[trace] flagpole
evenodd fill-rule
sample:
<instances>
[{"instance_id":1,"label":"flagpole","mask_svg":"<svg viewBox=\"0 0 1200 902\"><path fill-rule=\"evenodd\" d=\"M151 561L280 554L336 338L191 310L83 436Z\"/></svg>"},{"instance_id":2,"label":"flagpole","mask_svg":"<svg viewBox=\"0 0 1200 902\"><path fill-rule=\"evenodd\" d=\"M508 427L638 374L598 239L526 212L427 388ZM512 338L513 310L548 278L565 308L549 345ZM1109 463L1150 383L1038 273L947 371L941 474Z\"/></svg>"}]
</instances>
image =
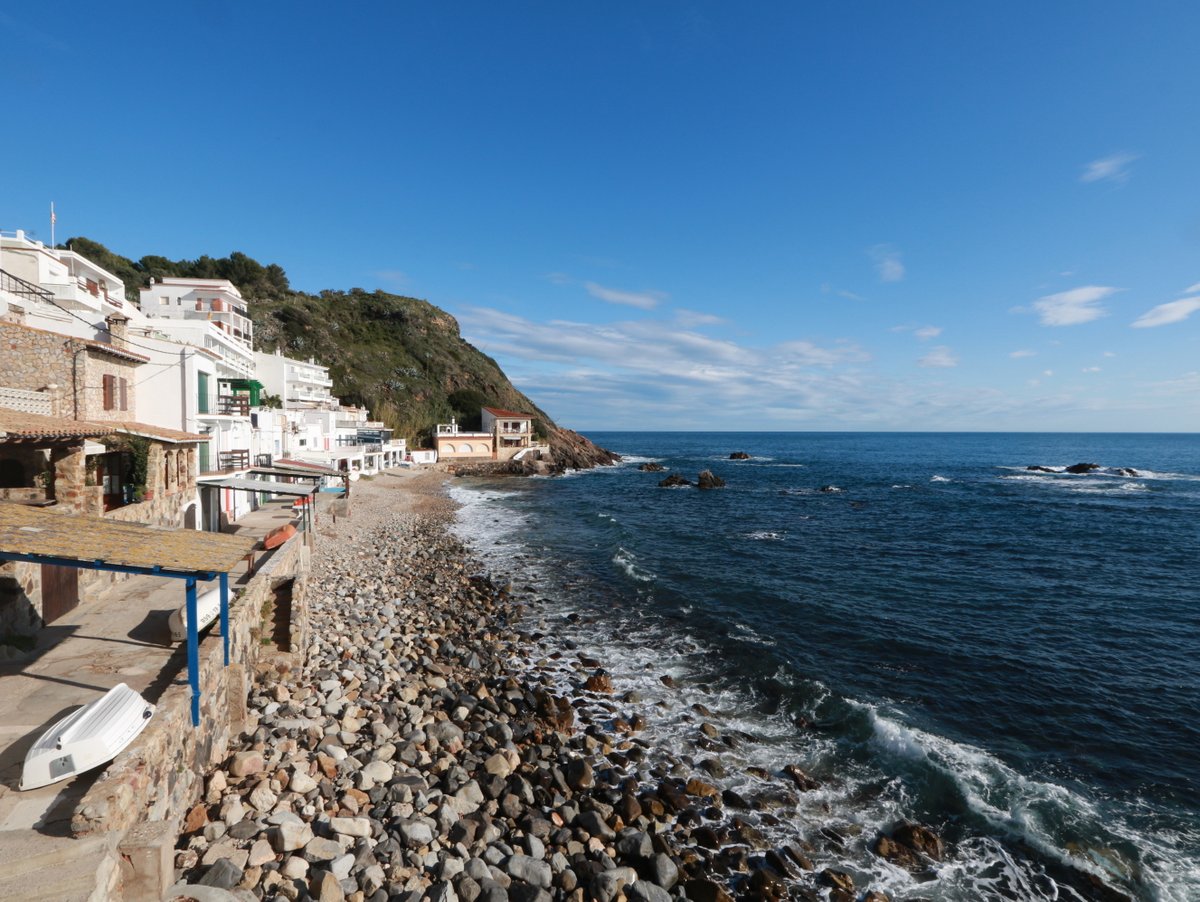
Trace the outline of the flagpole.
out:
<instances>
[{"instance_id":1,"label":"flagpole","mask_svg":"<svg viewBox=\"0 0 1200 902\"><path fill-rule=\"evenodd\" d=\"M56 218L53 201L51 201L50 206L51 243L51 249L55 248L56 244L55 239L55 230Z\"/></svg>"}]
</instances>

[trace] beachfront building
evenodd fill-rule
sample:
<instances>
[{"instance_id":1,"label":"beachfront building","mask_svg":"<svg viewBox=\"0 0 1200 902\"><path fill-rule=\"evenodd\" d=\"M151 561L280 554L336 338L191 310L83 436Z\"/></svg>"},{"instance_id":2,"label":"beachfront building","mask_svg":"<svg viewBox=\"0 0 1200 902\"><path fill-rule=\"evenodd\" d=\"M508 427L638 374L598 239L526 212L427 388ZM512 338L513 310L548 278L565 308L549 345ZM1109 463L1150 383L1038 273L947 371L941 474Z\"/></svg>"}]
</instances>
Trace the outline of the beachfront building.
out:
<instances>
[{"instance_id":1,"label":"beachfront building","mask_svg":"<svg viewBox=\"0 0 1200 902\"><path fill-rule=\"evenodd\" d=\"M125 300L125 287L121 279L72 251L51 249L18 230L0 233L0 314L5 313L10 302L29 316L43 316L63 324L61 331L86 337L85 330L92 329L110 313L127 313L132 306Z\"/></svg>"},{"instance_id":2,"label":"beachfront building","mask_svg":"<svg viewBox=\"0 0 1200 902\"><path fill-rule=\"evenodd\" d=\"M520 455L524 451L535 446L533 431L533 415L484 406L481 411L482 429L492 435L496 459L506 460Z\"/></svg>"},{"instance_id":3,"label":"beachfront building","mask_svg":"<svg viewBox=\"0 0 1200 902\"><path fill-rule=\"evenodd\" d=\"M494 458L494 435L490 432L460 430L455 418L448 424L437 424L434 436L435 449L438 461L463 460L489 460Z\"/></svg>"},{"instance_id":4,"label":"beachfront building","mask_svg":"<svg viewBox=\"0 0 1200 902\"><path fill-rule=\"evenodd\" d=\"M331 394L332 382L327 367L317 364L314 359L302 360L286 357L277 349L274 353L255 352L256 378L263 384L265 392L279 398L285 409L329 408L339 403Z\"/></svg>"}]
</instances>

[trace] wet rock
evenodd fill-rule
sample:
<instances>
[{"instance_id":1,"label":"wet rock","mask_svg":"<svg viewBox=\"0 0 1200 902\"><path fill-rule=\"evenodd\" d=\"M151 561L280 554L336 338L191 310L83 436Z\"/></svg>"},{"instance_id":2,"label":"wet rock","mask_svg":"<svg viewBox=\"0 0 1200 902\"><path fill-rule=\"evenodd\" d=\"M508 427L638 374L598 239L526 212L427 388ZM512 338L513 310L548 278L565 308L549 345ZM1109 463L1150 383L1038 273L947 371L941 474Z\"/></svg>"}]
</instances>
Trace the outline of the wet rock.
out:
<instances>
[{"instance_id":1,"label":"wet rock","mask_svg":"<svg viewBox=\"0 0 1200 902\"><path fill-rule=\"evenodd\" d=\"M746 460L751 459L751 455L744 451L736 451L729 455L729 460Z\"/></svg>"},{"instance_id":2,"label":"wet rock","mask_svg":"<svg viewBox=\"0 0 1200 902\"><path fill-rule=\"evenodd\" d=\"M705 469L699 473L696 486L700 489L711 489L725 487L727 483L723 479L715 475L709 470Z\"/></svg>"},{"instance_id":3,"label":"wet rock","mask_svg":"<svg viewBox=\"0 0 1200 902\"><path fill-rule=\"evenodd\" d=\"M712 880L701 878L697 878L687 881L686 888L687 898L693 902L734 902L724 887Z\"/></svg>"},{"instance_id":4,"label":"wet rock","mask_svg":"<svg viewBox=\"0 0 1200 902\"><path fill-rule=\"evenodd\" d=\"M852 898L855 891L855 884L852 876L845 872L827 868L821 871L819 878L821 883L832 888L836 892L847 894Z\"/></svg>"},{"instance_id":5,"label":"wet rock","mask_svg":"<svg viewBox=\"0 0 1200 902\"><path fill-rule=\"evenodd\" d=\"M1032 472L1051 473L1057 472L1053 468L1041 465L1028 465L1025 469Z\"/></svg>"},{"instance_id":6,"label":"wet rock","mask_svg":"<svg viewBox=\"0 0 1200 902\"><path fill-rule=\"evenodd\" d=\"M613 687L611 678L607 673L598 672L589 676L584 684L584 689L588 691L603 693L613 693Z\"/></svg>"},{"instance_id":7,"label":"wet rock","mask_svg":"<svg viewBox=\"0 0 1200 902\"><path fill-rule=\"evenodd\" d=\"M944 853L944 844L940 837L930 828L920 824L909 822L903 822L893 830L892 839L896 842L928 857L936 861L942 860Z\"/></svg>"},{"instance_id":8,"label":"wet rock","mask_svg":"<svg viewBox=\"0 0 1200 902\"><path fill-rule=\"evenodd\" d=\"M1072 474L1083 474L1095 471L1101 469L1100 464L1092 463L1082 462L1065 467L1064 472Z\"/></svg>"},{"instance_id":9,"label":"wet rock","mask_svg":"<svg viewBox=\"0 0 1200 902\"><path fill-rule=\"evenodd\" d=\"M661 487L679 487L692 486L691 482L682 476L676 473L672 473L657 484Z\"/></svg>"},{"instance_id":10,"label":"wet rock","mask_svg":"<svg viewBox=\"0 0 1200 902\"><path fill-rule=\"evenodd\" d=\"M666 469L662 464L655 462L646 462L639 465L637 469L643 472L662 472Z\"/></svg>"}]
</instances>

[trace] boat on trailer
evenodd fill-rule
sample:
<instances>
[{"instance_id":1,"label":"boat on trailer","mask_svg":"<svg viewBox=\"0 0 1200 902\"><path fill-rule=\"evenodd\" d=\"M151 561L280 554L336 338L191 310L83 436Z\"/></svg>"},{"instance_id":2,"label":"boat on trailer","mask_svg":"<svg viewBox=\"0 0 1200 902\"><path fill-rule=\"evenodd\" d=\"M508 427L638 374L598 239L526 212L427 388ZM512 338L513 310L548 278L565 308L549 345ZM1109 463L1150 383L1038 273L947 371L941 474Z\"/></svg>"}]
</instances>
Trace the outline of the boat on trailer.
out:
<instances>
[{"instance_id":1,"label":"boat on trailer","mask_svg":"<svg viewBox=\"0 0 1200 902\"><path fill-rule=\"evenodd\" d=\"M39 788L74 776L111 761L141 733L155 712L155 705L149 703L122 682L111 689L103 696L67 715L42 734L26 755L19 788L23 791Z\"/></svg>"},{"instance_id":2,"label":"boat on trailer","mask_svg":"<svg viewBox=\"0 0 1200 902\"><path fill-rule=\"evenodd\" d=\"M196 600L197 612L197 629L202 630L215 621L219 614L220 608L220 592L218 588L198 595ZM168 624L170 630L172 641L184 641L187 636L187 612L186 603L169 615Z\"/></svg>"}]
</instances>

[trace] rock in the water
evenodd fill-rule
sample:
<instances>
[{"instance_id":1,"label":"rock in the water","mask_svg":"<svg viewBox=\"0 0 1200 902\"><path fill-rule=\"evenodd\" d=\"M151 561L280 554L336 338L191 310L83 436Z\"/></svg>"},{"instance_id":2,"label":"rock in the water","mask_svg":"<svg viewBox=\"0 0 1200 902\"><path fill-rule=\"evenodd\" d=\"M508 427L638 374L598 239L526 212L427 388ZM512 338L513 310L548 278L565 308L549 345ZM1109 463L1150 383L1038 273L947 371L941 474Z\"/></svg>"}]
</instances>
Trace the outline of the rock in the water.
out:
<instances>
[{"instance_id":1,"label":"rock in the water","mask_svg":"<svg viewBox=\"0 0 1200 902\"><path fill-rule=\"evenodd\" d=\"M710 489L723 487L727 484L723 479L715 475L707 469L700 472L698 476L697 487L701 489Z\"/></svg>"},{"instance_id":2,"label":"rock in the water","mask_svg":"<svg viewBox=\"0 0 1200 902\"><path fill-rule=\"evenodd\" d=\"M639 465L637 469L643 472L662 472L666 469L662 464L655 462L647 462Z\"/></svg>"},{"instance_id":3,"label":"rock in the water","mask_svg":"<svg viewBox=\"0 0 1200 902\"><path fill-rule=\"evenodd\" d=\"M1041 465L1028 465L1025 469L1032 472L1053 473L1057 472L1053 468Z\"/></svg>"},{"instance_id":4,"label":"rock in the water","mask_svg":"<svg viewBox=\"0 0 1200 902\"><path fill-rule=\"evenodd\" d=\"M598 672L588 677L584 685L584 689L592 692L611 693L613 689L611 677L607 674L602 672Z\"/></svg>"},{"instance_id":5,"label":"rock in the water","mask_svg":"<svg viewBox=\"0 0 1200 902\"><path fill-rule=\"evenodd\" d=\"M853 878L849 873L826 868L819 874L821 882L837 891L852 894L855 892L855 886Z\"/></svg>"},{"instance_id":6,"label":"rock in the water","mask_svg":"<svg viewBox=\"0 0 1200 902\"><path fill-rule=\"evenodd\" d=\"M682 476L676 473L672 473L658 483L659 487L677 487L692 486L691 482Z\"/></svg>"},{"instance_id":7,"label":"rock in the water","mask_svg":"<svg viewBox=\"0 0 1200 902\"><path fill-rule=\"evenodd\" d=\"M734 460L746 460L751 459L751 455L744 451L736 451L729 454L729 459Z\"/></svg>"},{"instance_id":8,"label":"rock in the water","mask_svg":"<svg viewBox=\"0 0 1200 902\"><path fill-rule=\"evenodd\" d=\"M1081 462L1069 466L1065 468L1065 473L1076 474L1082 474L1092 472L1101 469L1099 464L1093 463Z\"/></svg>"},{"instance_id":9,"label":"rock in the water","mask_svg":"<svg viewBox=\"0 0 1200 902\"><path fill-rule=\"evenodd\" d=\"M931 829L923 825L905 821L894 829L892 837L894 841L924 855L936 861L940 861L944 855L944 846L940 837Z\"/></svg>"}]
</instances>

